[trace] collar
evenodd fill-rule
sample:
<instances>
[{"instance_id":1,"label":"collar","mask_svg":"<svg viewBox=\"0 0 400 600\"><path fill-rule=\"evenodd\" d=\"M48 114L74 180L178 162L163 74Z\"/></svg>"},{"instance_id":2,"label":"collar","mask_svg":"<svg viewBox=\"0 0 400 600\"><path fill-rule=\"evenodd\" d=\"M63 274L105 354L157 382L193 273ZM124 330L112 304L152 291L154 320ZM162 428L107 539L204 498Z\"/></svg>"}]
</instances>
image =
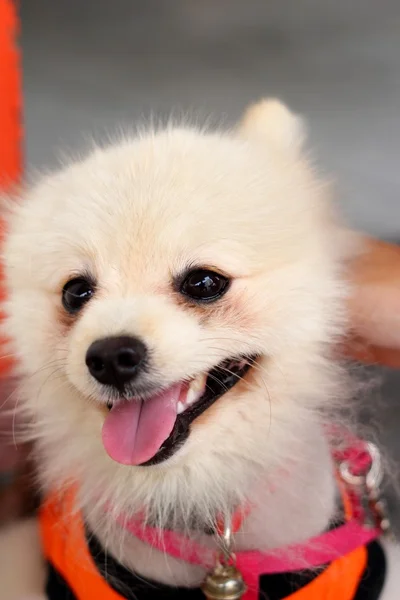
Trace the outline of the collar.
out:
<instances>
[{"instance_id":1,"label":"collar","mask_svg":"<svg viewBox=\"0 0 400 600\"><path fill-rule=\"evenodd\" d=\"M336 476L344 507L345 522L341 525L312 538L303 543L275 549L270 552L250 551L239 551L235 553L236 566L245 575L251 574L252 579L257 580L261 574L273 574L297 571L323 566L363 546L367 545L388 531L389 523L379 489L382 478L382 469L379 451L375 445L355 437L349 432L340 428L330 427L327 432L330 439L332 456L335 467ZM147 526L135 519L128 520L122 517L117 520L121 526L145 543L164 553L192 564L199 564L212 568L216 561L216 552L194 542L180 533ZM238 532L249 511L242 508L235 512L232 522L232 532Z\"/></svg>"}]
</instances>

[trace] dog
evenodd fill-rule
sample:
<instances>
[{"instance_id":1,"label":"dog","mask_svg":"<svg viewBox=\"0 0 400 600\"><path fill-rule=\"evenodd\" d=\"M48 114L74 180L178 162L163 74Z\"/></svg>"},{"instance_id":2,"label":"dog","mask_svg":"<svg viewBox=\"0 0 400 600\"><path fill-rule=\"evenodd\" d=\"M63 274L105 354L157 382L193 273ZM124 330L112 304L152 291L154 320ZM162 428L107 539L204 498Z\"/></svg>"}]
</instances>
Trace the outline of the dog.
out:
<instances>
[{"instance_id":1,"label":"dog","mask_svg":"<svg viewBox=\"0 0 400 600\"><path fill-rule=\"evenodd\" d=\"M326 549L324 535L345 527L351 493L351 470L345 455L338 460L338 414L350 399L351 382L337 357L337 346L346 330L347 263L359 249L336 213L329 185L319 176L307 151L304 122L278 101L269 98L250 107L237 126L226 132L172 124L98 149L41 180L9 204L4 261L8 294L5 329L17 359L20 380L19 405L28 419L35 443L39 482L45 498L39 523L47 566L47 598L203 598L200 588L212 564L192 553L200 547L209 558L220 548L226 560L216 564L242 582L230 562L235 551L239 571L244 557L283 556L275 572L242 573L248 599L264 593L270 598L328 597L326 589L339 585L333 597L393 600L399 596L394 567L400 554L395 544L376 542L385 521L371 495L366 510L377 533L336 556L336 546ZM316 541L315 555L326 556L321 563L307 560L310 540ZM44 593L35 581L30 593Z\"/></svg>"}]
</instances>

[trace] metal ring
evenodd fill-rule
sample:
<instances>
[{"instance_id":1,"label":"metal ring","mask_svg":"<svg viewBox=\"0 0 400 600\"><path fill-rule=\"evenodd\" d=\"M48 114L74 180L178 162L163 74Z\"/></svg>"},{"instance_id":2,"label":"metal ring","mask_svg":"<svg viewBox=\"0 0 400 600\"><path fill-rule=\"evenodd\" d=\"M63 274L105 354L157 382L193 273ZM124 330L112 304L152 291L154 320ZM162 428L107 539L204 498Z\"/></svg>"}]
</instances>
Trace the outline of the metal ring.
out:
<instances>
[{"instance_id":1,"label":"metal ring","mask_svg":"<svg viewBox=\"0 0 400 600\"><path fill-rule=\"evenodd\" d=\"M355 475L351 472L349 460L342 462L339 467L340 475L345 482L353 486L360 486L366 484L369 489L378 488L382 482L383 474L381 460L379 451L376 445L370 442L366 444L368 453L371 457L371 464L369 469L365 474L359 475Z\"/></svg>"},{"instance_id":2,"label":"metal ring","mask_svg":"<svg viewBox=\"0 0 400 600\"><path fill-rule=\"evenodd\" d=\"M224 524L224 529L222 534L219 538L219 544L222 556L226 564L233 558L232 547L233 549L232 529L231 525L226 523L226 520Z\"/></svg>"},{"instance_id":3,"label":"metal ring","mask_svg":"<svg viewBox=\"0 0 400 600\"><path fill-rule=\"evenodd\" d=\"M223 537L224 545L227 551L230 552L232 548L232 529L231 525L229 525L225 524L224 528Z\"/></svg>"}]
</instances>

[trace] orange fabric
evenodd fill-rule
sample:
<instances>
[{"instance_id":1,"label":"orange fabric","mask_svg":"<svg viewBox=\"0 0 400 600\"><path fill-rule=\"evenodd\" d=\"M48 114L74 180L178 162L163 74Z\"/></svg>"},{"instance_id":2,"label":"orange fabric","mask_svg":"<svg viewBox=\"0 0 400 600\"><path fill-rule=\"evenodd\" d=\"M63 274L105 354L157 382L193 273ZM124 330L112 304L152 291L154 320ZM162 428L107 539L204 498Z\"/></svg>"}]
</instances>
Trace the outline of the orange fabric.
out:
<instances>
[{"instance_id":1,"label":"orange fabric","mask_svg":"<svg viewBox=\"0 0 400 600\"><path fill-rule=\"evenodd\" d=\"M13 185L19 182L22 168L21 145L22 136L21 115L21 75L19 65L20 59L17 44L17 36L19 32L19 25L17 13L17 3L13 0L0 0L0 191L7 190ZM7 350L2 351L6 341L0 335L0 379L8 376L13 363L9 356L2 356L7 354ZM0 266L0 301L4 301L3 273ZM4 238L3 225L0 221L0 239ZM0 314L0 321L4 316Z\"/></svg>"},{"instance_id":2,"label":"orange fabric","mask_svg":"<svg viewBox=\"0 0 400 600\"><path fill-rule=\"evenodd\" d=\"M50 497L41 509L40 518L41 535L45 556L63 577L75 595L78 600L123 600L123 597L116 593L99 573L90 554L87 546L83 523L80 514L74 511L74 498L72 492L70 494L61 498L56 496Z\"/></svg>"},{"instance_id":3,"label":"orange fabric","mask_svg":"<svg viewBox=\"0 0 400 600\"><path fill-rule=\"evenodd\" d=\"M78 600L124 600L121 596L110 587L98 572L87 546L83 523L79 512L74 510L74 496L72 492L62 497L53 494L42 507L40 514L41 533L45 556L62 576L76 596ZM367 551L365 547L360 547L351 553L336 560L308 585L289 596L286 600L353 600L355 594L367 564Z\"/></svg>"},{"instance_id":4,"label":"orange fabric","mask_svg":"<svg viewBox=\"0 0 400 600\"><path fill-rule=\"evenodd\" d=\"M288 600L353 600L358 587L367 564L367 551L365 547L360 547L351 553L336 560L329 565L322 573L306 586L288 597Z\"/></svg>"},{"instance_id":5,"label":"orange fabric","mask_svg":"<svg viewBox=\"0 0 400 600\"><path fill-rule=\"evenodd\" d=\"M0 187L7 187L19 180L21 173L21 149L20 144L22 136L20 118L21 103L20 88L19 53L17 47L16 40L19 29L16 7L16 3L12 0L0 0L0 125Z\"/></svg>"}]
</instances>

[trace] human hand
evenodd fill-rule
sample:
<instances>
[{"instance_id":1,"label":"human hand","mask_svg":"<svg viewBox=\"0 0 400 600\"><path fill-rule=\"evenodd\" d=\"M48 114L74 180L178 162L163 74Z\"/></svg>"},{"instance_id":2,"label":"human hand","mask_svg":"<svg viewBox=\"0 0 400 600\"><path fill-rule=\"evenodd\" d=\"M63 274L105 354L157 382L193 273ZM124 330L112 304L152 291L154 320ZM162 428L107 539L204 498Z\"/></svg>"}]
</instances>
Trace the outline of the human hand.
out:
<instances>
[{"instance_id":1,"label":"human hand","mask_svg":"<svg viewBox=\"0 0 400 600\"><path fill-rule=\"evenodd\" d=\"M380 364L400 369L400 247L366 237L364 253L355 259L350 269L350 277L354 286L349 302L350 318L350 331L344 352L352 357L370 364Z\"/></svg>"}]
</instances>

